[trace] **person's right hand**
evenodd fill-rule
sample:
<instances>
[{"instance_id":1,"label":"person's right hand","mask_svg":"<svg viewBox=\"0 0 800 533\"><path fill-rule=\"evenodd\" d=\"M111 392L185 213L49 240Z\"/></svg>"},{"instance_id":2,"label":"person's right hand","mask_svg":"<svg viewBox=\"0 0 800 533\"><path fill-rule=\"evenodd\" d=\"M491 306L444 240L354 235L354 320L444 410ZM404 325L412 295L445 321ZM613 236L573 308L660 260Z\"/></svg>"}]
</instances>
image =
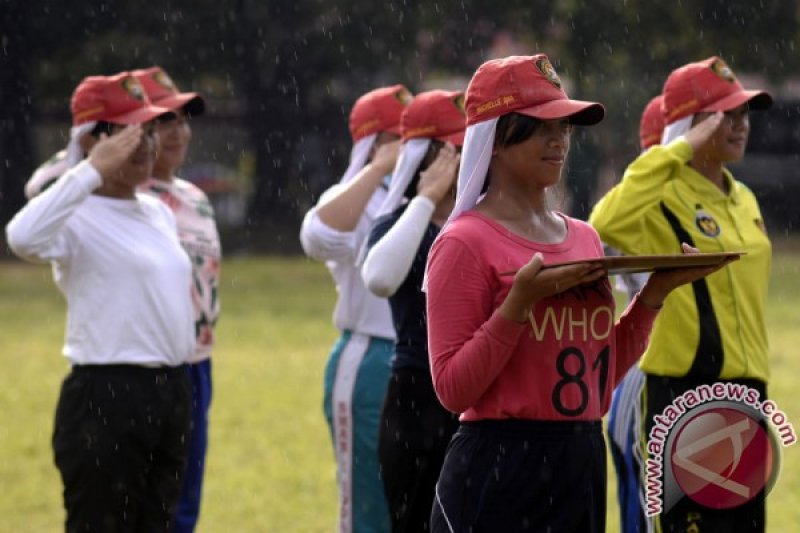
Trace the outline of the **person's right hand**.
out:
<instances>
[{"instance_id":1,"label":"person's right hand","mask_svg":"<svg viewBox=\"0 0 800 533\"><path fill-rule=\"evenodd\" d=\"M450 143L446 143L439 151L434 160L426 170L420 173L420 180L417 187L418 195L427 197L436 204L443 199L450 189L455 181L460 157L454 145Z\"/></svg>"},{"instance_id":2,"label":"person's right hand","mask_svg":"<svg viewBox=\"0 0 800 533\"><path fill-rule=\"evenodd\" d=\"M401 144L401 140L397 140L391 142L385 143L377 147L370 163L375 168L381 171L382 175L392 172L398 157Z\"/></svg>"},{"instance_id":3,"label":"person's right hand","mask_svg":"<svg viewBox=\"0 0 800 533\"><path fill-rule=\"evenodd\" d=\"M695 152L700 148L710 141L722 124L725 117L724 112L716 112L711 114L706 118L693 126L685 135L685 139L691 146Z\"/></svg>"},{"instance_id":4,"label":"person's right hand","mask_svg":"<svg viewBox=\"0 0 800 533\"><path fill-rule=\"evenodd\" d=\"M654 272L649 278L639 293L639 298L646 306L656 309L660 308L668 295L679 286L692 283L697 280L712 274L731 263L739 259L738 255L727 259L722 262L711 266L686 268L671 270L663 270ZM687 255L700 253L699 249L692 247L686 243L682 243L682 252Z\"/></svg>"},{"instance_id":5,"label":"person's right hand","mask_svg":"<svg viewBox=\"0 0 800 533\"><path fill-rule=\"evenodd\" d=\"M606 276L607 273L601 262L589 262L552 268L543 269L543 258L540 253L536 253L533 258L516 273L512 286L506 298L499 308L501 315L510 320L518 322L525 322L528 317L528 312L537 301L565 291L579 285L593 282Z\"/></svg>"},{"instance_id":6,"label":"person's right hand","mask_svg":"<svg viewBox=\"0 0 800 533\"><path fill-rule=\"evenodd\" d=\"M89 162L98 172L104 180L116 173L130 157L140 144L143 133L141 125L128 125L118 133L110 137L104 134L100 138L90 151L89 156Z\"/></svg>"}]
</instances>

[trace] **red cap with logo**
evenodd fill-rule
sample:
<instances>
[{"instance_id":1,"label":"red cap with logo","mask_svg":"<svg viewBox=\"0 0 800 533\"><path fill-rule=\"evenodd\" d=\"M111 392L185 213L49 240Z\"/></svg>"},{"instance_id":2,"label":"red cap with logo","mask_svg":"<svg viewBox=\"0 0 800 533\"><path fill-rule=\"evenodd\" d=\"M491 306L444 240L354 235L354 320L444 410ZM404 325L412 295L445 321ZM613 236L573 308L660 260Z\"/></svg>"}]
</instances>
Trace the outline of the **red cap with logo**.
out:
<instances>
[{"instance_id":1,"label":"red cap with logo","mask_svg":"<svg viewBox=\"0 0 800 533\"><path fill-rule=\"evenodd\" d=\"M545 53L532 56L513 56L488 61L479 67L472 79L467 90L466 103L467 126L513 112L544 120L568 118L571 123L578 125L592 125L601 121L605 113L603 106L598 103L568 99L558 76Z\"/></svg>"},{"instance_id":2,"label":"red cap with logo","mask_svg":"<svg viewBox=\"0 0 800 533\"><path fill-rule=\"evenodd\" d=\"M83 79L73 93L71 101L71 109L73 120L73 125L77 126L84 123L100 121L123 125L144 123L162 114L170 112L167 108L159 107L152 104L139 81L130 72L123 72L112 76L91 76Z\"/></svg>"},{"instance_id":3,"label":"red cap with logo","mask_svg":"<svg viewBox=\"0 0 800 533\"><path fill-rule=\"evenodd\" d=\"M650 147L655 145L660 144L665 124L662 110L663 96L659 95L651 99L646 106L641 117L639 133L641 150L645 150Z\"/></svg>"},{"instance_id":4,"label":"red cap with logo","mask_svg":"<svg viewBox=\"0 0 800 533\"><path fill-rule=\"evenodd\" d=\"M140 82L153 104L175 111L183 109L191 116L196 116L203 113L205 107L203 98L196 92L181 93L166 72L161 67L156 66L138 70L131 72Z\"/></svg>"},{"instance_id":5,"label":"red cap with logo","mask_svg":"<svg viewBox=\"0 0 800 533\"><path fill-rule=\"evenodd\" d=\"M747 103L750 109L755 110L768 109L772 104L772 97L764 91L745 90L726 63L718 57L714 56L705 60L687 64L673 71L666 80L663 91L664 99L663 110L666 123L671 124L680 119L702 112L728 111Z\"/></svg>"},{"instance_id":6,"label":"red cap with logo","mask_svg":"<svg viewBox=\"0 0 800 533\"><path fill-rule=\"evenodd\" d=\"M415 138L430 138L452 143L457 146L463 145L466 125L464 106L464 92L454 91L434 90L417 94L401 115L401 129L403 142Z\"/></svg>"},{"instance_id":7,"label":"red cap with logo","mask_svg":"<svg viewBox=\"0 0 800 533\"><path fill-rule=\"evenodd\" d=\"M401 84L392 86L379 88L362 95L355 103L349 116L349 128L354 142L373 134L385 131L400 135L400 117L406 106L412 101L413 97L410 91Z\"/></svg>"}]
</instances>

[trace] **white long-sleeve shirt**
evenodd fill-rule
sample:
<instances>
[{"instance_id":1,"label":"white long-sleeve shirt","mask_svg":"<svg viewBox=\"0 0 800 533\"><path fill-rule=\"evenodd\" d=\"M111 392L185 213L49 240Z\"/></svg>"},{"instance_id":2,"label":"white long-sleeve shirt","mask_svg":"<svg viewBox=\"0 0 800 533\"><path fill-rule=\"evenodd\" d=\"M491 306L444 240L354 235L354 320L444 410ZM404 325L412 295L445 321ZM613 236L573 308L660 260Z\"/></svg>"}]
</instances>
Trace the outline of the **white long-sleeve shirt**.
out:
<instances>
[{"instance_id":1,"label":"white long-sleeve shirt","mask_svg":"<svg viewBox=\"0 0 800 533\"><path fill-rule=\"evenodd\" d=\"M371 336L392 339L396 337L387 300L373 295L364 285L357 263L359 253L386 195L386 189L379 187L369 201L354 230L350 232L340 232L330 227L320 220L314 207L305 215L300 234L301 244L309 257L326 262L336 285L338 296L334 314L334 323L338 330L349 330ZM327 190L320 201L339 190L340 184Z\"/></svg>"},{"instance_id":2,"label":"white long-sleeve shirt","mask_svg":"<svg viewBox=\"0 0 800 533\"><path fill-rule=\"evenodd\" d=\"M90 194L101 184L101 177L86 160L70 170L55 184L27 204L6 227L9 248L25 260L52 263L55 281L67 300L67 319L64 354L74 364L123 364L178 366L194 352L195 341L192 304L190 295L191 265L178 240L174 218L168 208L156 199L138 194L135 199L115 199Z\"/></svg>"},{"instance_id":3,"label":"white long-sleeve shirt","mask_svg":"<svg viewBox=\"0 0 800 533\"><path fill-rule=\"evenodd\" d=\"M361 269L363 282L372 293L382 297L389 297L395 293L408 275L436 206L429 198L422 196L417 196L411 200L406 209L394 225L370 250Z\"/></svg>"}]
</instances>

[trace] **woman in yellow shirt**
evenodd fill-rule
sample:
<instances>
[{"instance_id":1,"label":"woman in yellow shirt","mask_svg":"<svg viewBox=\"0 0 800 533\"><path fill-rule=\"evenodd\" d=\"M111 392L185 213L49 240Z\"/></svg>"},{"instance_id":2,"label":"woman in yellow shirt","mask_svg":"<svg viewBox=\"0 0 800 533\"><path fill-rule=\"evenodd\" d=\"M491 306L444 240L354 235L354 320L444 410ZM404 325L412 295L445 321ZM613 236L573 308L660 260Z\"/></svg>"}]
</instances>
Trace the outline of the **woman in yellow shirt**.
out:
<instances>
[{"instance_id":1,"label":"woman in yellow shirt","mask_svg":"<svg viewBox=\"0 0 800 533\"><path fill-rule=\"evenodd\" d=\"M744 157L749 131L748 111L769 108L773 99L765 92L745 90L722 59L714 57L680 67L671 73L664 86L663 112L666 124L661 146L652 147L629 166L621 182L605 195L595 207L590 219L603 241L629 255L680 253L682 241L706 252L745 251L745 257L712 275L675 290L665 301L652 332L650 344L639 365L647 376L641 405L644 442L654 424L654 418L683 393L704 384L735 382L755 389L763 400L766 395L768 349L764 314L772 250L755 196L745 185L735 180L724 165ZM655 519L656 526L666 531L696 525L703 530L727 531L764 529L765 518L763 492L759 496L734 509L711 509L685 497Z\"/></svg>"}]
</instances>

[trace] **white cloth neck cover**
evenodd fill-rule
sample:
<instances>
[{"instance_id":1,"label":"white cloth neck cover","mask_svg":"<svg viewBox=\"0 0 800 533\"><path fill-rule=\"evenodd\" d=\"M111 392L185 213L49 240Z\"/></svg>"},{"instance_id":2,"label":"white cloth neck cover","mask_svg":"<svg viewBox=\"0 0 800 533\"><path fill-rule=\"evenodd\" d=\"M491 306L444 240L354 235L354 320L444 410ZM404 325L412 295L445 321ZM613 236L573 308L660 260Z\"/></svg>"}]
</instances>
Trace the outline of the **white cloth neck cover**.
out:
<instances>
[{"instance_id":1,"label":"white cloth neck cover","mask_svg":"<svg viewBox=\"0 0 800 533\"><path fill-rule=\"evenodd\" d=\"M92 131L98 122L88 122L77 126L73 126L70 130L70 140L66 148L66 159L67 168L71 168L78 164L84 157L83 149L80 145L80 140L83 135Z\"/></svg>"},{"instance_id":2,"label":"white cloth neck cover","mask_svg":"<svg viewBox=\"0 0 800 533\"><path fill-rule=\"evenodd\" d=\"M456 203L443 228L465 211L473 208L479 201L485 182L492 156L496 127L498 118L494 118L467 127L462 152L457 185Z\"/></svg>"},{"instance_id":3,"label":"white cloth neck cover","mask_svg":"<svg viewBox=\"0 0 800 533\"><path fill-rule=\"evenodd\" d=\"M340 184L345 184L352 180L355 175L365 166L371 149L377 137L376 133L362 138L355 142L351 150L349 164L343 176L340 181Z\"/></svg>"},{"instance_id":4,"label":"white cloth neck cover","mask_svg":"<svg viewBox=\"0 0 800 533\"><path fill-rule=\"evenodd\" d=\"M404 197L404 193L419 167L426 154L431 143L431 139L427 138L417 138L409 140L401 146L397 162L393 170L389 190L385 199L378 212L378 217L381 217L392 212L400 206Z\"/></svg>"},{"instance_id":5,"label":"white cloth neck cover","mask_svg":"<svg viewBox=\"0 0 800 533\"><path fill-rule=\"evenodd\" d=\"M689 115L666 126L662 134L661 144L666 145L681 136L687 133L691 128L694 115Z\"/></svg>"},{"instance_id":6,"label":"white cloth neck cover","mask_svg":"<svg viewBox=\"0 0 800 533\"><path fill-rule=\"evenodd\" d=\"M31 199L41 193L44 187L58 178L65 172L79 163L84 157L84 153L80 144L80 140L82 136L92 131L98 122L87 122L70 128L70 139L68 144L64 150L65 154L63 159L56 159L48 164L41 165L26 183L24 190L25 195L27 199Z\"/></svg>"},{"instance_id":7,"label":"white cloth neck cover","mask_svg":"<svg viewBox=\"0 0 800 533\"><path fill-rule=\"evenodd\" d=\"M467 126L461 157L457 186L456 202L452 211L439 234L441 236L448 224L454 220L462 213L473 208L479 201L485 182L492 156L496 127L499 117ZM422 291L427 292L427 266L423 281Z\"/></svg>"}]
</instances>

